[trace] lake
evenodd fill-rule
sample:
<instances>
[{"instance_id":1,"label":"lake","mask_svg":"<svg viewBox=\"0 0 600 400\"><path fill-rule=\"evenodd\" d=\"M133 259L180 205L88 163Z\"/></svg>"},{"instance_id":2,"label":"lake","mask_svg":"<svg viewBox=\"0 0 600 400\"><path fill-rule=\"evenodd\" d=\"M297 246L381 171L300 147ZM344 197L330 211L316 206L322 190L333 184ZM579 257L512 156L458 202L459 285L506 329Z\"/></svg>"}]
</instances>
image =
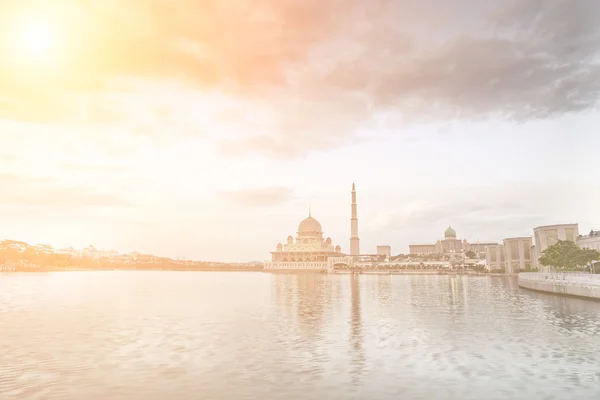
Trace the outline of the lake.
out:
<instances>
[{"instance_id":1,"label":"lake","mask_svg":"<svg viewBox=\"0 0 600 400\"><path fill-rule=\"evenodd\" d=\"M600 399L600 303L528 291L518 288L515 277L498 277L375 275L271 274L251 272L106 272L0 273L0 399L130 400L353 399L377 400L422 399Z\"/></svg>"}]
</instances>

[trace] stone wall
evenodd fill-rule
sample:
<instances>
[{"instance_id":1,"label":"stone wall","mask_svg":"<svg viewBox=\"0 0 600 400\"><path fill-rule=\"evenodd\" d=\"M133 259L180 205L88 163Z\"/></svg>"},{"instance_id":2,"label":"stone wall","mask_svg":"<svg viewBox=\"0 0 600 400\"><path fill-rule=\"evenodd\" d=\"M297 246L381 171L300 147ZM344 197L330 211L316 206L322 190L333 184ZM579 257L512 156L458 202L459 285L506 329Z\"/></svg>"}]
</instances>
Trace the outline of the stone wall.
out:
<instances>
[{"instance_id":1,"label":"stone wall","mask_svg":"<svg viewBox=\"0 0 600 400\"><path fill-rule=\"evenodd\" d=\"M600 300L600 275L581 273L519 273L518 278L518 282L519 286L530 289L559 294L563 294L598 299Z\"/></svg>"}]
</instances>

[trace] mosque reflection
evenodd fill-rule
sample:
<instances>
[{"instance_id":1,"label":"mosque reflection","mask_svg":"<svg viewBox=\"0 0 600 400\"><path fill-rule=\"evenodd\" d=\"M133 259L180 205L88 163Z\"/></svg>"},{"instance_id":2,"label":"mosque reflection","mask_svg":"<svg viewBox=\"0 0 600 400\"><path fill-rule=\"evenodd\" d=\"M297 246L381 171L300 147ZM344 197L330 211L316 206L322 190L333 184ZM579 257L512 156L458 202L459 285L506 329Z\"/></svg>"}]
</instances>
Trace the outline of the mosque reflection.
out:
<instances>
[{"instance_id":1,"label":"mosque reflection","mask_svg":"<svg viewBox=\"0 0 600 400\"><path fill-rule=\"evenodd\" d=\"M363 340L361 308L360 277L355 274L351 275L350 292L350 306L351 310L350 315L350 344L352 365L351 370L351 375L352 383L357 386L361 384L361 379L365 366L365 355L363 349Z\"/></svg>"},{"instance_id":2,"label":"mosque reflection","mask_svg":"<svg viewBox=\"0 0 600 400\"><path fill-rule=\"evenodd\" d=\"M278 274L273 276L273 292L278 314L290 323L297 334L298 339L290 353L292 358L305 357L310 358L313 366L310 372L313 376L322 375L331 355L325 352L327 341L338 340L339 336L335 338L330 336L330 332L340 329L347 332L349 362L343 366L348 369L352 385L360 386L366 362L364 350L364 339L361 294L361 277L357 275L334 277L308 273L306 274ZM374 295L388 302L391 297L389 276L386 281L378 283L378 293ZM321 363L314 362L321 359ZM317 369L314 365L320 365Z\"/></svg>"}]
</instances>

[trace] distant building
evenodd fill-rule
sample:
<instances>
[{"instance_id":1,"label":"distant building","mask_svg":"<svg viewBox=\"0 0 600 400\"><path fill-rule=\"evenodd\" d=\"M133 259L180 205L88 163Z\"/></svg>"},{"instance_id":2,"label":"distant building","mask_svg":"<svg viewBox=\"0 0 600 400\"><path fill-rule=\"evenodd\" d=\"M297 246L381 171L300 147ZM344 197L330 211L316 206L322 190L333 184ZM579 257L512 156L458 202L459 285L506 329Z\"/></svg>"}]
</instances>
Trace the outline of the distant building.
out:
<instances>
[{"instance_id":1,"label":"distant building","mask_svg":"<svg viewBox=\"0 0 600 400\"><path fill-rule=\"evenodd\" d=\"M532 237L517 237L515 238L508 238L503 240L504 255L505 269L506 273L518 273L520 270L531 269L532 265L531 249L532 245Z\"/></svg>"},{"instance_id":2,"label":"distant building","mask_svg":"<svg viewBox=\"0 0 600 400\"><path fill-rule=\"evenodd\" d=\"M532 269L539 269L539 262L537 256L537 252L535 244L530 247L531 261Z\"/></svg>"},{"instance_id":3,"label":"distant building","mask_svg":"<svg viewBox=\"0 0 600 400\"><path fill-rule=\"evenodd\" d=\"M498 270L505 269L505 259L504 244L495 244L497 245L488 246L486 249L486 265L490 271L494 270Z\"/></svg>"},{"instance_id":4,"label":"distant building","mask_svg":"<svg viewBox=\"0 0 600 400\"><path fill-rule=\"evenodd\" d=\"M485 257L486 255L486 250L488 246L495 246L499 244L496 242L481 242L477 241L479 242L469 243L468 245L469 251L471 251L475 253L478 257Z\"/></svg>"},{"instance_id":5,"label":"distant building","mask_svg":"<svg viewBox=\"0 0 600 400\"><path fill-rule=\"evenodd\" d=\"M487 246L498 244L494 242L480 242L470 243L465 239L461 240L457 238L456 231L450 226L444 231L444 240L439 240L433 244L413 244L409 245L409 254L416 255L446 255L463 252L472 251L479 255L484 254Z\"/></svg>"},{"instance_id":6,"label":"distant building","mask_svg":"<svg viewBox=\"0 0 600 400\"><path fill-rule=\"evenodd\" d=\"M533 264L535 268L540 269L539 260L544 250L560 241L569 241L576 242L579 235L578 227L578 223L573 223L569 224L562 224L542 226L534 228L535 252L533 256L534 260Z\"/></svg>"},{"instance_id":7,"label":"distant building","mask_svg":"<svg viewBox=\"0 0 600 400\"><path fill-rule=\"evenodd\" d=\"M588 235L580 235L577 239L576 243L582 248L592 249L600 251L600 231L596 230L591 230Z\"/></svg>"},{"instance_id":8,"label":"distant building","mask_svg":"<svg viewBox=\"0 0 600 400\"><path fill-rule=\"evenodd\" d=\"M410 245L409 246L409 254L414 255L433 255L437 254L436 249L436 245L434 244L412 244Z\"/></svg>"},{"instance_id":9,"label":"distant building","mask_svg":"<svg viewBox=\"0 0 600 400\"><path fill-rule=\"evenodd\" d=\"M385 256L387 261L389 261L391 257L391 246L387 245L378 245L377 248L377 254L379 255L383 255Z\"/></svg>"}]
</instances>

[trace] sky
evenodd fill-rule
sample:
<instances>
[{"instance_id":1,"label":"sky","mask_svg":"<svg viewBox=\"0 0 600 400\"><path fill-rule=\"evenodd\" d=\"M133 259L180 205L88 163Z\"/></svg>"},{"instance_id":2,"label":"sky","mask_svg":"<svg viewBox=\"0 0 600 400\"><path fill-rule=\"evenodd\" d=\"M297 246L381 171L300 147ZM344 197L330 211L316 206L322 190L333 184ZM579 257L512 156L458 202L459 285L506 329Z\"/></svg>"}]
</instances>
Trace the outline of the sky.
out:
<instances>
[{"instance_id":1,"label":"sky","mask_svg":"<svg viewBox=\"0 0 600 400\"><path fill-rule=\"evenodd\" d=\"M125 252L137 251L170 257L219 261L266 260L277 244L294 232L310 208L334 243L349 251L351 184L356 182L361 253L373 253L377 244L392 245L392 254L407 253L409 243L434 243L451 224L461 239L498 242L507 237L531 235L535 225L578 222L582 233L600 226L599 99L600 93L600 2L593 0L422 0L418 2L403 0L104 0L0 1L0 219L0 238L78 248L88 245Z\"/></svg>"}]
</instances>

